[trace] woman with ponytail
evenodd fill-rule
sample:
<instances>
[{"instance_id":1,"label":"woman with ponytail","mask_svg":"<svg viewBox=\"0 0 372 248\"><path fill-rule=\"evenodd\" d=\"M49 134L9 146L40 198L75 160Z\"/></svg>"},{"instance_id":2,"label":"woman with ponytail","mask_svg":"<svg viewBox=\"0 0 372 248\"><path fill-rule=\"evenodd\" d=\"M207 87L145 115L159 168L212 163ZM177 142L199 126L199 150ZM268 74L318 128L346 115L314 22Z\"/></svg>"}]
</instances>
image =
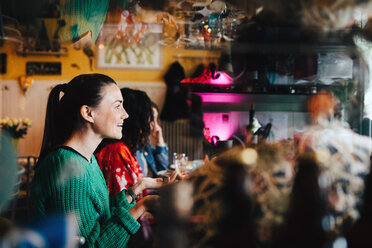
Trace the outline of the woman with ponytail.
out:
<instances>
[{"instance_id":1,"label":"woman with ponytail","mask_svg":"<svg viewBox=\"0 0 372 248\"><path fill-rule=\"evenodd\" d=\"M49 217L55 214L72 214L79 231L79 235L85 238L85 245L89 247L93 246L108 247L126 247L129 239L139 229L140 225L136 220L146 211L152 209L156 202L156 196L147 196L137 203L125 189L110 199L104 178L93 154L98 145L104 138L121 139L123 122L128 116L123 106L123 100L120 90L113 79L101 74L84 74L76 77L67 84L61 84L54 87L49 96L45 124L44 135L40 154L31 191L32 209L35 217Z\"/></svg>"}]
</instances>

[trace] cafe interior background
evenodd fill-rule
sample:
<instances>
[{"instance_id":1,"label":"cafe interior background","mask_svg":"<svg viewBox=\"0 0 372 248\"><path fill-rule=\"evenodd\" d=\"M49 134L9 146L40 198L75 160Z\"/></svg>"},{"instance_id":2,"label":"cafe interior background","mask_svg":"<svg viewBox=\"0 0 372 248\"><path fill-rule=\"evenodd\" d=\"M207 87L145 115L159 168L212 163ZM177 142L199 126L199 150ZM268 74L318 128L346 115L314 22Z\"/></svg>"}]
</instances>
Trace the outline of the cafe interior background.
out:
<instances>
[{"instance_id":1,"label":"cafe interior background","mask_svg":"<svg viewBox=\"0 0 372 248\"><path fill-rule=\"evenodd\" d=\"M152 100L162 109L166 98L167 87L164 77L172 64L178 62L184 70L186 81L181 86L202 97L203 120L210 137L216 136L221 140L232 139L239 142L243 139L245 126L249 123L249 109L254 108L259 125L272 124L270 139L276 141L283 139L291 139L309 123L306 107L306 98L324 88L332 90L340 98L343 117L356 132L362 132L362 118L370 115L368 96L371 27L368 14L370 5L368 1L310 1L306 4L302 1L214 1L209 0L157 1L83 1L46 0L30 1L2 1L0 29L0 72L0 117L29 118L32 124L25 135L17 144L19 156L38 156L43 130L45 109L48 93L54 84L68 81L78 74L96 72L110 75L122 87L126 86L146 91ZM192 79L202 64L205 70Z\"/></svg>"},{"instance_id":2,"label":"cafe interior background","mask_svg":"<svg viewBox=\"0 0 372 248\"><path fill-rule=\"evenodd\" d=\"M42 139L47 98L52 87L58 83L67 82L77 75L84 73L102 73L111 76L120 86L144 90L159 107L160 111L164 108L168 85L163 76L178 62L184 71L184 77L180 87L201 97L205 135L222 140L233 140L235 145L244 142L245 129L250 121L250 111L254 110L258 126L264 127L271 123L269 141L294 139L310 122L306 106L307 98L323 89L331 90L338 98L341 118L356 132L370 135L369 127L363 126L364 119L372 118L372 105L369 88L371 59L372 19L368 18L371 11L371 1L333 0L294 1L184 0L155 1L117 0L106 1L92 0L39 0L35 1L14 0L0 2L0 117L19 118L29 118L31 125L24 136L16 142L18 156L38 156ZM182 142L176 134L165 136L172 152L179 152L173 142ZM191 159L203 159L203 152L189 155Z\"/></svg>"}]
</instances>

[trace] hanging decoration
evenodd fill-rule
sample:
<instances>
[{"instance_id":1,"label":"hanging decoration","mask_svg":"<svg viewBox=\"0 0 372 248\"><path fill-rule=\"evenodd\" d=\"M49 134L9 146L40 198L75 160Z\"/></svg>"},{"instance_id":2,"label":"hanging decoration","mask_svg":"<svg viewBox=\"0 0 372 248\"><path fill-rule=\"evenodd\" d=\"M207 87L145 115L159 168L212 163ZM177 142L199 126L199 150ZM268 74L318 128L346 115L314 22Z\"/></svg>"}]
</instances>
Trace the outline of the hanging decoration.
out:
<instances>
[{"instance_id":1,"label":"hanging decoration","mask_svg":"<svg viewBox=\"0 0 372 248\"><path fill-rule=\"evenodd\" d=\"M33 83L33 81L34 81L32 76L28 75L23 75L25 76L20 76L19 79L19 84L23 94L26 95L26 94Z\"/></svg>"},{"instance_id":2,"label":"hanging decoration","mask_svg":"<svg viewBox=\"0 0 372 248\"><path fill-rule=\"evenodd\" d=\"M74 41L79 40L82 35L90 31L92 34L93 43L97 38L100 30L105 20L107 12L109 5L109 1L93 0L81 0L77 1L71 0L61 0L61 19L65 20L66 24L60 31L60 39L62 42L69 41Z\"/></svg>"},{"instance_id":3,"label":"hanging decoration","mask_svg":"<svg viewBox=\"0 0 372 248\"><path fill-rule=\"evenodd\" d=\"M168 38L162 40L164 46L171 46L202 49L209 48L218 48L229 45L237 36L237 26L245 20L249 16L243 10L236 8L232 5L228 4L224 1L216 0L218 1L180 1L172 5L172 11L170 14L174 16L178 31L177 36L173 36L174 40Z\"/></svg>"}]
</instances>

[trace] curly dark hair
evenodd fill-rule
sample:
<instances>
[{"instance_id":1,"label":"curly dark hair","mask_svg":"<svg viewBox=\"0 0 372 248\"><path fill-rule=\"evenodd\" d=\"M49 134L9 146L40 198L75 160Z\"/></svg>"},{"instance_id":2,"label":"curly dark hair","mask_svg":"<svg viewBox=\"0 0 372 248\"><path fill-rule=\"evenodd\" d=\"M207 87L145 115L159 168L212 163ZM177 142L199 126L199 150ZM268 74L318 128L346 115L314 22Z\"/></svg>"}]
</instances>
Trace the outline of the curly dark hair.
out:
<instances>
[{"instance_id":1,"label":"curly dark hair","mask_svg":"<svg viewBox=\"0 0 372 248\"><path fill-rule=\"evenodd\" d=\"M153 114L151 101L145 92L139 90L135 90L128 88L122 88L121 91L124 100L123 105L126 111L129 115L129 118L124 121L122 132L123 135L122 140L128 147L130 151L134 154L138 150L142 149L148 144L149 140L149 136L151 132L150 124L153 120Z\"/></svg>"}]
</instances>

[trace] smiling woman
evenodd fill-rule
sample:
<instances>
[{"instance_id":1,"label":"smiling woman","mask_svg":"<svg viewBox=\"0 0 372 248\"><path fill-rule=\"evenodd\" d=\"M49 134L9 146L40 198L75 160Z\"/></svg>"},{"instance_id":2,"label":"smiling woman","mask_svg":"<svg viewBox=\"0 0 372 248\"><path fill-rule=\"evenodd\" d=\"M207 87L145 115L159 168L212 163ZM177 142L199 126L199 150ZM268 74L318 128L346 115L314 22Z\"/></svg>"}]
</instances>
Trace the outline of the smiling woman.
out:
<instances>
[{"instance_id":1,"label":"smiling woman","mask_svg":"<svg viewBox=\"0 0 372 248\"><path fill-rule=\"evenodd\" d=\"M120 139L122 136L122 128L124 119L128 118L128 113L124 110L122 97L118 88L115 84L105 87L103 95L108 97L103 97L100 105L93 109L92 113L89 112L92 110L86 109L87 118L89 118L94 123L96 128L95 132L99 134L103 138L111 138ZM88 108L88 106L85 107Z\"/></svg>"},{"instance_id":2,"label":"smiling woman","mask_svg":"<svg viewBox=\"0 0 372 248\"><path fill-rule=\"evenodd\" d=\"M79 229L78 235L84 237L88 246L118 247L126 247L131 236L135 234L140 226L136 219L145 211L151 210L149 206L153 206L156 196L145 197L138 205L126 190L121 191L110 201L105 181L93 153L96 148L103 138L121 139L122 133L122 123L128 116L122 105L123 99L121 93L114 80L103 74L85 74L76 77L67 84L60 84L53 88L49 96L43 142L39 160L37 166L31 191L32 207L35 216L46 218L56 214L72 214L76 225ZM65 93L59 98L61 92Z\"/></svg>"}]
</instances>

